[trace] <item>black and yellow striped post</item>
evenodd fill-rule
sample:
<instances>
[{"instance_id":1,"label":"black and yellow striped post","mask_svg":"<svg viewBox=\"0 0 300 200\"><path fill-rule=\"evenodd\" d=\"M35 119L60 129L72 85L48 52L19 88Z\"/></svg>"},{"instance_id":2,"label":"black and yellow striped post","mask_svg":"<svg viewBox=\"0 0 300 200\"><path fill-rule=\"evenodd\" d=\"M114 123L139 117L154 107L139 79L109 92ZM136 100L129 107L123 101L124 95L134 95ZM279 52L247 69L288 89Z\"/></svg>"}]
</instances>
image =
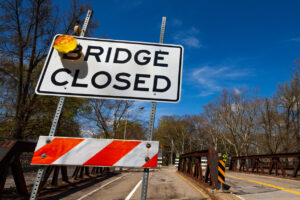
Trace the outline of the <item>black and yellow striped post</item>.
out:
<instances>
[{"instance_id":1,"label":"black and yellow striped post","mask_svg":"<svg viewBox=\"0 0 300 200\"><path fill-rule=\"evenodd\" d=\"M225 181L225 162L221 160L219 160L218 167L218 179L221 184L223 184Z\"/></svg>"}]
</instances>

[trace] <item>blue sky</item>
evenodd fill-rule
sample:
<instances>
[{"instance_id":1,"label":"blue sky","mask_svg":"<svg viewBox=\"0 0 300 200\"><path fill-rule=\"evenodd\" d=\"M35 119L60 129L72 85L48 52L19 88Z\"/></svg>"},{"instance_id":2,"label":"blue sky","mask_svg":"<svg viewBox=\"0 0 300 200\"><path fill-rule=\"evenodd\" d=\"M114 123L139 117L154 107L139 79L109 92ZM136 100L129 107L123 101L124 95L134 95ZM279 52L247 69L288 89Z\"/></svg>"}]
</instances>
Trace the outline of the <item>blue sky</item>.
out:
<instances>
[{"instance_id":1,"label":"blue sky","mask_svg":"<svg viewBox=\"0 0 300 200\"><path fill-rule=\"evenodd\" d=\"M200 114L202 106L214 100L220 93L223 88L229 88L233 89L246 88L250 89L259 88L261 96L270 96L275 93L278 83L287 81L291 78L296 61L300 56L300 1L279 1L271 0L265 1L261 0L237 1L227 0L211 1L197 0L181 1L177 0L167 1L159 0L143 1L123 0L97 1L91 1L94 13L93 18L98 20L101 24L92 37L99 37L106 36L110 39L152 42L159 42L161 18L166 15L167 21L165 43L183 45L185 49L184 54L181 101L177 104L157 103L157 118L163 115L184 114ZM138 106L142 105L147 107L145 115L149 111L150 103L143 103L139 102Z\"/></svg>"}]
</instances>

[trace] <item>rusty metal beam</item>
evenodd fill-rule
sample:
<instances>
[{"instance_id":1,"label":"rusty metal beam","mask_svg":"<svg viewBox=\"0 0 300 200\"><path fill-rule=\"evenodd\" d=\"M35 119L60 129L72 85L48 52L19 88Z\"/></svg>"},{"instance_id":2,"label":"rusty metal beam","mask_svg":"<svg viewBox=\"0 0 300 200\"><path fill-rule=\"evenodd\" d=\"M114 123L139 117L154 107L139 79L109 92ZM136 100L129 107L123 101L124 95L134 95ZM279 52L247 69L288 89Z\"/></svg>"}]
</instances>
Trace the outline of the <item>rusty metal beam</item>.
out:
<instances>
[{"instance_id":1,"label":"rusty metal beam","mask_svg":"<svg viewBox=\"0 0 300 200\"><path fill-rule=\"evenodd\" d=\"M236 157L232 157L232 159L249 159L264 158L284 158L295 157L299 157L300 159L300 153L283 153L279 154L270 154L256 155L244 156Z\"/></svg>"},{"instance_id":2,"label":"rusty metal beam","mask_svg":"<svg viewBox=\"0 0 300 200\"><path fill-rule=\"evenodd\" d=\"M213 188L218 188L219 184L217 180L217 157L216 153L214 149L209 149L207 150L199 151L188 153L181 155L180 154L179 160L178 171L179 171L193 178L198 182L202 182ZM207 158L207 162L206 171L204 177L203 176L202 170L201 157L205 157Z\"/></svg>"},{"instance_id":3,"label":"rusty metal beam","mask_svg":"<svg viewBox=\"0 0 300 200\"><path fill-rule=\"evenodd\" d=\"M282 153L280 154L276 154L256 155L244 156L236 157L232 157L231 161L230 162L230 168L228 169L235 171L245 171L245 167L247 172L249 171L248 167L247 162L251 161L252 162L251 171L253 173L259 173L263 174L265 173L264 169L266 168L268 170L267 174L272 175L274 170L274 174L277 176L281 175L284 176L289 176L296 177L300 168L300 153ZM285 158L283 159L292 158L299 160L296 166L283 165L283 163L281 159ZM293 173L288 175L286 170L293 170ZM236 165L239 161L240 165L238 170Z\"/></svg>"},{"instance_id":4,"label":"rusty metal beam","mask_svg":"<svg viewBox=\"0 0 300 200\"><path fill-rule=\"evenodd\" d=\"M4 140L0 145L0 175L1 173L0 180L0 199L3 192L8 173L9 168L11 168L18 195L23 196L21 197L25 197L29 196L25 181L22 168L20 161L20 155L24 152L33 152L35 148L36 143L32 142L21 141L15 140Z\"/></svg>"}]
</instances>

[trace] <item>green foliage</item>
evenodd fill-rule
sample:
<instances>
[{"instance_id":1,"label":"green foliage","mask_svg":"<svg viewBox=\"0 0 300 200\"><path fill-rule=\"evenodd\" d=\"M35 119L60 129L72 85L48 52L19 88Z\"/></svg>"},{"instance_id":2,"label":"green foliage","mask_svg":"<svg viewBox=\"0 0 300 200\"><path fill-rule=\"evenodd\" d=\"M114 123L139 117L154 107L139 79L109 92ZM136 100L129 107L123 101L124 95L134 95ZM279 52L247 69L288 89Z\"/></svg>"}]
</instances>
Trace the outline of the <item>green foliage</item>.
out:
<instances>
[{"instance_id":1,"label":"green foliage","mask_svg":"<svg viewBox=\"0 0 300 200\"><path fill-rule=\"evenodd\" d=\"M159 124L156 131L155 130L154 140L158 140L160 143L160 148L162 148L163 155L165 158L163 163L170 163L170 154L173 154L173 160L177 152L181 154L196 151L202 150L202 149L207 147L206 137L204 137L203 132L199 126L200 117L195 115L186 115L184 116L164 116L160 119Z\"/></svg>"},{"instance_id":2,"label":"green foliage","mask_svg":"<svg viewBox=\"0 0 300 200\"><path fill-rule=\"evenodd\" d=\"M144 126L137 121L127 121L127 125L125 120L121 120L118 129L116 130L115 139L124 139L125 123L126 125L126 130L125 139L132 140L145 140L146 138L146 131Z\"/></svg>"}]
</instances>

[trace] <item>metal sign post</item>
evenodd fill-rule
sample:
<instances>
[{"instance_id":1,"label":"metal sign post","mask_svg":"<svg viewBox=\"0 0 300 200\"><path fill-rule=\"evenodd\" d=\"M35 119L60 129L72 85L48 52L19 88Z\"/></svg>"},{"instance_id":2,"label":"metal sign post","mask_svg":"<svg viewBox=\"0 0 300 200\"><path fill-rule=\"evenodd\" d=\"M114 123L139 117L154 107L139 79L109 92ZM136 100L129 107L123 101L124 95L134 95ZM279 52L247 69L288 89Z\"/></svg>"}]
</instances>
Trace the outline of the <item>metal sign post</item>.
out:
<instances>
[{"instance_id":1,"label":"metal sign post","mask_svg":"<svg viewBox=\"0 0 300 200\"><path fill-rule=\"evenodd\" d=\"M154 125L155 119L156 106L156 102L152 102L151 107L150 119L149 124L148 136L148 140L151 141L152 139ZM146 200L147 196L148 181L149 173L149 168L145 168L144 170L142 186L141 196L141 200ZM166 22L166 17L163 17L162 20L160 38L160 43L163 43L164 41L165 30Z\"/></svg>"},{"instance_id":2,"label":"metal sign post","mask_svg":"<svg viewBox=\"0 0 300 200\"><path fill-rule=\"evenodd\" d=\"M49 136L54 136L55 134L58 122L60 116L64 105L65 99L65 97L61 97L60 96L59 101L56 111L51 127L49 134ZM38 190L41 180L43 177L45 173L45 168L43 167L38 170L35 182L31 193L30 200L35 200L37 196ZM84 22L81 33L80 32L80 37L84 37L88 25L91 17L92 15L92 10L88 10L87 15Z\"/></svg>"}]
</instances>

